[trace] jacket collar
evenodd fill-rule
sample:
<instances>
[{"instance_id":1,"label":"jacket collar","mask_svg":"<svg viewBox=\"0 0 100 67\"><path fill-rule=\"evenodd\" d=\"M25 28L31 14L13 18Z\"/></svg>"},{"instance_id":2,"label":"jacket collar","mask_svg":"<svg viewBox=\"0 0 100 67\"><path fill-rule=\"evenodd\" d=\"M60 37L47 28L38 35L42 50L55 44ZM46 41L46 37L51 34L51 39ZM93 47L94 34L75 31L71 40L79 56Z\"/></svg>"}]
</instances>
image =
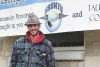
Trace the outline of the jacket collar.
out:
<instances>
[{"instance_id":1,"label":"jacket collar","mask_svg":"<svg viewBox=\"0 0 100 67\"><path fill-rule=\"evenodd\" d=\"M32 36L28 30L26 33L26 40L27 38L30 42L31 41L32 44L37 43L41 43L42 41L45 37L45 35L40 31L37 33L39 34L35 40L34 41L34 37L33 39Z\"/></svg>"}]
</instances>

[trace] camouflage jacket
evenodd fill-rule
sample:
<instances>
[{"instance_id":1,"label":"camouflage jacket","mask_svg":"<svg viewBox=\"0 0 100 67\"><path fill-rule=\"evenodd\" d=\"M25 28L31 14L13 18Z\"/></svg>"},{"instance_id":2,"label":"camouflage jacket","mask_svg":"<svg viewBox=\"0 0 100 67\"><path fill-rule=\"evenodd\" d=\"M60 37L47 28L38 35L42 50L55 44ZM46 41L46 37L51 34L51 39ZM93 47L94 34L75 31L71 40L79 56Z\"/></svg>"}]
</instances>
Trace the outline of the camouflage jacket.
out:
<instances>
[{"instance_id":1,"label":"camouflage jacket","mask_svg":"<svg viewBox=\"0 0 100 67\"><path fill-rule=\"evenodd\" d=\"M23 38L19 38L16 42L14 46L11 58L10 67L55 67L55 59L54 54L53 47L51 43L51 42L46 39L42 40L44 41L40 43L31 44L27 39L24 38L26 37L21 37Z\"/></svg>"}]
</instances>

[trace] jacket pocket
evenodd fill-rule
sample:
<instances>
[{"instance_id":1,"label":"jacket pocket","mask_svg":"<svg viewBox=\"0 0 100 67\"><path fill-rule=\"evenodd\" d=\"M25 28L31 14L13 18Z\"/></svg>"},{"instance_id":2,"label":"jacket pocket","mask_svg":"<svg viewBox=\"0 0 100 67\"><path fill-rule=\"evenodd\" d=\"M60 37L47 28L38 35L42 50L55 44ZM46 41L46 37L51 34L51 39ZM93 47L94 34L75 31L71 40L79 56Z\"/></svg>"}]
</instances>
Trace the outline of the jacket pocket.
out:
<instances>
[{"instance_id":1,"label":"jacket pocket","mask_svg":"<svg viewBox=\"0 0 100 67\"><path fill-rule=\"evenodd\" d=\"M17 52L18 54L18 61L19 63L23 63L28 61L28 49L24 48L19 48Z\"/></svg>"}]
</instances>

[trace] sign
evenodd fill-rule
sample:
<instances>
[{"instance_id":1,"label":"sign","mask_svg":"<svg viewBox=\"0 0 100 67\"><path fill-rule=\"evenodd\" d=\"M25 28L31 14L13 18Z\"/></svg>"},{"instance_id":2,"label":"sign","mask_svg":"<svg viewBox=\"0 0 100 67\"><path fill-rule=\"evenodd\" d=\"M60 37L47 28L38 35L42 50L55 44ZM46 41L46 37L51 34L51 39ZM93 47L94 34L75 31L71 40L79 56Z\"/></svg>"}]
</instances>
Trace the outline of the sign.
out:
<instances>
[{"instance_id":1,"label":"sign","mask_svg":"<svg viewBox=\"0 0 100 67\"><path fill-rule=\"evenodd\" d=\"M29 14L33 14L37 15L40 19L39 19L42 24L42 25L40 30L45 34L59 33L64 32L76 31L93 30L100 29L100 1L98 0L95 1L91 0L83 0L85 1L79 0L48 0L1 0L0 3L0 34L1 32L0 37L7 36L24 35L25 35L26 31L27 31L27 27L24 25L27 19L28 15Z\"/></svg>"}]
</instances>

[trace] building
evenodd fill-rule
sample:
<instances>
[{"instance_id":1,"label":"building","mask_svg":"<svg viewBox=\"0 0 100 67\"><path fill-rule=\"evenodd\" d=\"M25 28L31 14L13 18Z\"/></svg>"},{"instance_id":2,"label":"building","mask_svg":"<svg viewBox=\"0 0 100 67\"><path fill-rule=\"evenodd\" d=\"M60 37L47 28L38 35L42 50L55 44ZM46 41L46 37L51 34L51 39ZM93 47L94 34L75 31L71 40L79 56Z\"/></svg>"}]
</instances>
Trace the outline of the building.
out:
<instances>
[{"instance_id":1,"label":"building","mask_svg":"<svg viewBox=\"0 0 100 67\"><path fill-rule=\"evenodd\" d=\"M53 44L55 52L56 63L56 67L100 67L100 63L99 65L100 59L100 52L99 54L100 48L99 50L100 44L100 35L99 37L100 31L100 5L99 0L96 0L95 2L92 0L86 1L88 0L81 1L83 0L72 1L74 0L54 0L56 1L50 0L40 0L36 1L26 0L26 3L20 2L22 0L13 0L15 1L9 0L0 0L0 40L0 67L9 67L9 64L13 45L16 39L20 37L25 35L26 29L26 28L24 25L25 22L28 15L28 14L32 13L33 14L37 14L41 19L42 17L41 22L43 23L43 27L42 29L48 38L49 39L53 42ZM46 22L48 21L43 18L44 16L45 15L49 15L49 20L53 22L55 22L56 18L58 20L58 17L60 20L56 22L58 23L57 24L53 24L54 26L55 27L50 27ZM58 15L61 15L62 17L63 18L59 18ZM42 22L46 21L45 22L45 23ZM53 17L52 19L51 16ZM18 33L21 32L23 33ZM51 20L53 19L53 21ZM53 9L55 10L52 10ZM55 12L52 12L53 11Z\"/></svg>"},{"instance_id":2,"label":"building","mask_svg":"<svg viewBox=\"0 0 100 67\"><path fill-rule=\"evenodd\" d=\"M100 42L100 35L99 37L100 31L98 30L95 30L91 31L85 31L84 34L84 45L80 46L76 46L70 47L67 46L66 48L64 47L53 48L55 49L55 52L58 56L56 56L56 66L59 67L99 67L100 65L99 63L100 59L99 61L100 56L100 52L99 54L100 48L99 50L100 44L99 46ZM11 54L14 41L20 36L14 36L12 37L1 37L0 40L0 63L1 67L9 67L9 63ZM59 60L59 56L61 57L61 53L57 53L58 52L62 52L62 53L65 52L66 53L65 57L62 55L63 56L61 60L61 58ZM63 59L64 58L66 59Z\"/></svg>"}]
</instances>

